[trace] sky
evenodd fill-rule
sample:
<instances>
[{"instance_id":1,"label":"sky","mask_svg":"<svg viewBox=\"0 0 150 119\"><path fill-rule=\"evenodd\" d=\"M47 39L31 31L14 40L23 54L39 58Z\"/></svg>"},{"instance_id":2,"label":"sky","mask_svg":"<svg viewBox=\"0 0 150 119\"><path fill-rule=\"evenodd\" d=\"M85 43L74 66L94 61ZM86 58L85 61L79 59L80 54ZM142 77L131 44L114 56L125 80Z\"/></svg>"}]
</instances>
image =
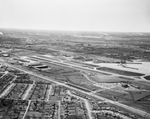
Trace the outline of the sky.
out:
<instances>
[{"instance_id":1,"label":"sky","mask_svg":"<svg viewBox=\"0 0 150 119\"><path fill-rule=\"evenodd\" d=\"M29 29L58 30L89 31L100 31L135 32L150 32L150 0L0 0L0 28L8 28Z\"/></svg>"}]
</instances>

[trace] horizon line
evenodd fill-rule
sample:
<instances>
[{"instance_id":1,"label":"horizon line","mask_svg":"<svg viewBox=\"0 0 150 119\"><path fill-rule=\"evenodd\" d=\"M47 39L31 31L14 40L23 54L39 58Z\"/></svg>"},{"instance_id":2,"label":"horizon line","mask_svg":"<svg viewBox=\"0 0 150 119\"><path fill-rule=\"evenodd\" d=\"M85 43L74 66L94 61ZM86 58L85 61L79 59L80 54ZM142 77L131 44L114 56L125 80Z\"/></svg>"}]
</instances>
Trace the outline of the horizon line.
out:
<instances>
[{"instance_id":1,"label":"horizon line","mask_svg":"<svg viewBox=\"0 0 150 119\"><path fill-rule=\"evenodd\" d=\"M105 31L99 30L79 30L65 29L44 29L36 28L38 29L34 28L12 28L4 27L0 27L0 29L4 29L19 30L24 30L39 31L54 31L58 32L56 31L60 32L64 32L62 31L67 32L103 32L118 33L150 33L150 31L108 31L110 30L107 31L103 30Z\"/></svg>"}]
</instances>

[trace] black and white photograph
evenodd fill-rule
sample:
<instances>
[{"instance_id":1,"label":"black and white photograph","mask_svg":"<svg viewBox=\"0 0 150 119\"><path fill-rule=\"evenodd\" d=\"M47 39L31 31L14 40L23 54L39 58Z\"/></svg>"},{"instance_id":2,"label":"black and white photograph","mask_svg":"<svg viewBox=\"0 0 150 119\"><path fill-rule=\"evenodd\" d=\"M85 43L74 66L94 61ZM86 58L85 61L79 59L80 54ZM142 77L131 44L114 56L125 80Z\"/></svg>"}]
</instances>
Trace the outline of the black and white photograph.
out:
<instances>
[{"instance_id":1,"label":"black and white photograph","mask_svg":"<svg viewBox=\"0 0 150 119\"><path fill-rule=\"evenodd\" d=\"M150 0L0 0L0 119L150 119Z\"/></svg>"}]
</instances>

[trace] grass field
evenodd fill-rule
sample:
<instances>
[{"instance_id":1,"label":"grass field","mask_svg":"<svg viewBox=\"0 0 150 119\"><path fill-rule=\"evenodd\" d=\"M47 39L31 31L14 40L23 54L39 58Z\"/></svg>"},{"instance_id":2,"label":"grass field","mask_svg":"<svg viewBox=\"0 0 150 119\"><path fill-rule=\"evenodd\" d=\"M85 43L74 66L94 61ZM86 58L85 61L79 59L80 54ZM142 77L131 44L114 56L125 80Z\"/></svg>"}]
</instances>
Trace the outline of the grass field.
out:
<instances>
[{"instance_id":1,"label":"grass field","mask_svg":"<svg viewBox=\"0 0 150 119\"><path fill-rule=\"evenodd\" d=\"M128 80L130 79L126 79L119 77L115 76L111 76L107 75L97 74L98 75L90 76L89 76L91 80L92 80L98 83L113 83L125 81L129 81L133 79Z\"/></svg>"},{"instance_id":2,"label":"grass field","mask_svg":"<svg viewBox=\"0 0 150 119\"><path fill-rule=\"evenodd\" d=\"M100 67L96 69L99 70L109 72L118 74L128 76L143 76L144 74L133 72L120 70L106 67Z\"/></svg>"},{"instance_id":3,"label":"grass field","mask_svg":"<svg viewBox=\"0 0 150 119\"><path fill-rule=\"evenodd\" d=\"M68 81L71 83L75 85L81 86L88 89L92 91L95 90L99 89L99 88L95 86L88 80L83 76L83 75L80 74L76 75L68 76Z\"/></svg>"},{"instance_id":4,"label":"grass field","mask_svg":"<svg viewBox=\"0 0 150 119\"><path fill-rule=\"evenodd\" d=\"M125 104L135 108L143 110L147 112L150 112L150 102L142 101L143 102L139 102L135 101L137 102L122 102Z\"/></svg>"}]
</instances>

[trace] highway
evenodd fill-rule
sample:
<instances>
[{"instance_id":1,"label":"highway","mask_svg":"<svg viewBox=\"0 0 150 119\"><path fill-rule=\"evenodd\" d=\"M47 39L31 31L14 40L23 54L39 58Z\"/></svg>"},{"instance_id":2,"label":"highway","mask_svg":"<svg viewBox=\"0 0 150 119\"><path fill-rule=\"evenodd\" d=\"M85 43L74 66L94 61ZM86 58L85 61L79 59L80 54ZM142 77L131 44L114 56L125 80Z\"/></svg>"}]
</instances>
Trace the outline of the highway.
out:
<instances>
[{"instance_id":1,"label":"highway","mask_svg":"<svg viewBox=\"0 0 150 119\"><path fill-rule=\"evenodd\" d=\"M150 82L146 80L136 78L133 76L127 76L118 74L110 73L112 72L101 71L96 69L92 69L87 67L83 67L76 63L77 64L73 64L68 62L62 62L56 61L49 59L41 57L35 56L31 56L33 57L29 57L28 59L35 60L48 63L49 65L50 63L53 64L51 63L58 65L67 67L76 69L81 70L91 71L96 73L100 73L104 75L107 74L105 75L110 75L119 77L123 77L129 80L126 81L144 81L148 84L146 85L150 85Z\"/></svg>"},{"instance_id":2,"label":"highway","mask_svg":"<svg viewBox=\"0 0 150 119\"><path fill-rule=\"evenodd\" d=\"M117 77L121 77L125 78L125 81L127 78L127 81L132 81L130 82L134 81L140 84L142 84L146 86L150 86L150 81L142 79L137 78L132 76L123 76L119 74L110 73L109 71L109 73L104 71L100 71L96 69L91 69L86 67L82 67L82 66L76 64L76 65L64 62L55 61L50 59L45 58L36 56L32 56L27 58L29 60L35 60L39 62L46 63L48 65L55 64L61 66L70 68L82 71L89 71L95 73L99 73L104 75L108 75Z\"/></svg>"},{"instance_id":3,"label":"highway","mask_svg":"<svg viewBox=\"0 0 150 119\"><path fill-rule=\"evenodd\" d=\"M59 82L54 79L48 78L50 77L43 76L38 74L24 69L7 63L5 63L6 65L13 68L24 72L37 77L44 79L57 84L65 87L71 89L75 90L82 93L96 98L103 101L108 102L112 104L123 108L129 111L138 115L140 115L147 118L148 119L150 119L150 113L148 113L139 109L134 108L123 104L115 101L110 100L100 96L93 94L90 93L79 89L74 87L72 87L64 83Z\"/></svg>"}]
</instances>

